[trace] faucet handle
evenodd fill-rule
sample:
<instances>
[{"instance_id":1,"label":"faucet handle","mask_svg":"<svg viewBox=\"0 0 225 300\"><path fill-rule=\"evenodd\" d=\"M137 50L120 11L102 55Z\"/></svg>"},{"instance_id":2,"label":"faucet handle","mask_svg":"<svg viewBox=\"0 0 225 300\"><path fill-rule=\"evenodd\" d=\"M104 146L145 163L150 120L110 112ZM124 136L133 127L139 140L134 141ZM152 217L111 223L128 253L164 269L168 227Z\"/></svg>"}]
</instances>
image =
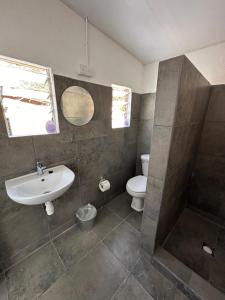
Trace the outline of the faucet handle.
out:
<instances>
[{"instance_id":1,"label":"faucet handle","mask_svg":"<svg viewBox=\"0 0 225 300\"><path fill-rule=\"evenodd\" d=\"M38 166L36 167L39 167L43 169L46 169L46 167L43 162L37 161L36 165Z\"/></svg>"}]
</instances>

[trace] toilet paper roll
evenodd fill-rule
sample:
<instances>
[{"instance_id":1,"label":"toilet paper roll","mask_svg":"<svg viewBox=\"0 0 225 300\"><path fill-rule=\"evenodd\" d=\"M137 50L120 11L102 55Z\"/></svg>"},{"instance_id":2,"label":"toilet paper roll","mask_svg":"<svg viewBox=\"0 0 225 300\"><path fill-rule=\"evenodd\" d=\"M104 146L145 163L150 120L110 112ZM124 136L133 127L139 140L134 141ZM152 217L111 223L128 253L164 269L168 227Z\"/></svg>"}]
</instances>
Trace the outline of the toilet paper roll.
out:
<instances>
[{"instance_id":1,"label":"toilet paper roll","mask_svg":"<svg viewBox=\"0 0 225 300\"><path fill-rule=\"evenodd\" d=\"M101 180L99 184L99 189L103 192L104 192L110 189L110 182L107 180Z\"/></svg>"}]
</instances>

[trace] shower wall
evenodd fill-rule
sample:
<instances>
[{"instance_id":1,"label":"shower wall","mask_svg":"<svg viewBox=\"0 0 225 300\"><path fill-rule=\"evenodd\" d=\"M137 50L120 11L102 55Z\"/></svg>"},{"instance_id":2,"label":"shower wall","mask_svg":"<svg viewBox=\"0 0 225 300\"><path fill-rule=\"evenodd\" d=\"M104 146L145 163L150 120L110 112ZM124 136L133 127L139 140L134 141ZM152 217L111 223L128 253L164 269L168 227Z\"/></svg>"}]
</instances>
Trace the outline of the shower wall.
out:
<instances>
[{"instance_id":1,"label":"shower wall","mask_svg":"<svg viewBox=\"0 0 225 300\"><path fill-rule=\"evenodd\" d=\"M209 83L199 72L185 56L180 56L160 63L157 87L153 133L151 149L151 157L149 167L149 173L142 226L143 247L152 254L156 245L162 242L176 221L179 214L186 203L186 193L190 176L191 178L193 164L202 128L203 120L208 103L209 87Z\"/></svg>"},{"instance_id":2,"label":"shower wall","mask_svg":"<svg viewBox=\"0 0 225 300\"><path fill-rule=\"evenodd\" d=\"M156 94L154 93L148 93L141 95L140 108L140 116L138 132L137 141L137 160L136 173L138 174L142 174L141 164L141 160L140 158L141 154L149 154L150 152L153 127L154 118L155 104L155 100Z\"/></svg>"},{"instance_id":3,"label":"shower wall","mask_svg":"<svg viewBox=\"0 0 225 300\"><path fill-rule=\"evenodd\" d=\"M214 215L225 220L225 85L219 85L217 86L212 86L211 91L210 98L205 120L198 152L191 184L190 204L206 212Z\"/></svg>"}]
</instances>

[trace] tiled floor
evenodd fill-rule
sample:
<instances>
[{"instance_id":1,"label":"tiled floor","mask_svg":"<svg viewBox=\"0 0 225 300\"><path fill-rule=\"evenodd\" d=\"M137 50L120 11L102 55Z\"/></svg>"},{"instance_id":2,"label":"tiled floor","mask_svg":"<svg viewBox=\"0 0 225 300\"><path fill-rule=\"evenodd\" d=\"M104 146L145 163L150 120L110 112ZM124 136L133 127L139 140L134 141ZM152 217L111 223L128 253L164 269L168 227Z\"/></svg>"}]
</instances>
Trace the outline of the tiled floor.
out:
<instances>
[{"instance_id":1,"label":"tiled floor","mask_svg":"<svg viewBox=\"0 0 225 300\"><path fill-rule=\"evenodd\" d=\"M168 251L176 257L186 265L208 281L219 290L225 293L225 228L219 226L205 217L203 217L199 214L189 209L185 209L178 221L173 231L170 235L164 246L167 251ZM204 252L202 248L204 242L214 250L214 255L212 256Z\"/></svg>"},{"instance_id":2,"label":"tiled floor","mask_svg":"<svg viewBox=\"0 0 225 300\"><path fill-rule=\"evenodd\" d=\"M131 210L130 205L131 200L127 194L121 194L103 208L99 210L96 223L92 231L88 232L80 231L79 226L74 226L54 239L21 262L10 269L0 277L0 300L31 300L35 299L44 300L129 300L180 300L188 299L178 291L175 286L156 270L142 254L140 244L140 233L141 215Z\"/></svg>"}]
</instances>

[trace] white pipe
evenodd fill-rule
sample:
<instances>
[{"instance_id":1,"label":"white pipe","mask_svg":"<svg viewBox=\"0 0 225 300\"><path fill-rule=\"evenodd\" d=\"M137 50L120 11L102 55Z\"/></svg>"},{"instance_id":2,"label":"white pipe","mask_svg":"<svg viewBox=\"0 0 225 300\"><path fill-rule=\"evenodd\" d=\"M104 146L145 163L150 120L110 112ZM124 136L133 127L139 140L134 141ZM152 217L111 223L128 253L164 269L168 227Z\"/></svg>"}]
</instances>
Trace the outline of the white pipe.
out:
<instances>
[{"instance_id":1,"label":"white pipe","mask_svg":"<svg viewBox=\"0 0 225 300\"><path fill-rule=\"evenodd\" d=\"M45 204L46 210L47 215L53 215L54 213L54 206L52 202L51 201L47 201Z\"/></svg>"},{"instance_id":2,"label":"white pipe","mask_svg":"<svg viewBox=\"0 0 225 300\"><path fill-rule=\"evenodd\" d=\"M88 45L88 17L86 17L85 20L85 46L86 58L86 62L88 70L89 70L89 60Z\"/></svg>"}]
</instances>

